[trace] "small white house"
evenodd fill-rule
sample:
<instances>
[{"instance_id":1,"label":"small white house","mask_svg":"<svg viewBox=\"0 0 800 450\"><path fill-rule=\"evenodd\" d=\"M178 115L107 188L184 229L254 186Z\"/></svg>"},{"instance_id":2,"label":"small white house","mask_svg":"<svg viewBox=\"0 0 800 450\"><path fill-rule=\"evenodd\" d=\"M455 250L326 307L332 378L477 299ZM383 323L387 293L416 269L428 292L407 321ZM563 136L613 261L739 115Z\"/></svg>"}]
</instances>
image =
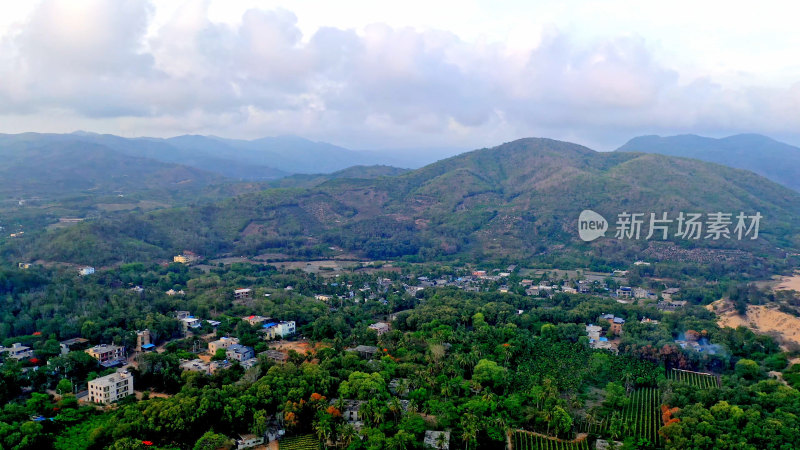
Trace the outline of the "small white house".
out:
<instances>
[{"instance_id":1,"label":"small white house","mask_svg":"<svg viewBox=\"0 0 800 450\"><path fill-rule=\"evenodd\" d=\"M90 275L95 273L95 268L93 267L88 266L80 269L79 270L79 275L81 276L85 276Z\"/></svg>"}]
</instances>

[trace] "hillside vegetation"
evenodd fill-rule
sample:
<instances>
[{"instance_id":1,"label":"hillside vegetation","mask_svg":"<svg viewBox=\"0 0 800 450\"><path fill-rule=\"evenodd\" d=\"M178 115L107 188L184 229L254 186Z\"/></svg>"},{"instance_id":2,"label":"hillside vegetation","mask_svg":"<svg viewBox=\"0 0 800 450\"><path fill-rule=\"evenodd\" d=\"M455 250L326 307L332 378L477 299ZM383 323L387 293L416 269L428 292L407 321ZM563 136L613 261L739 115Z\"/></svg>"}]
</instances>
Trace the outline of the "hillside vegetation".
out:
<instances>
[{"instance_id":1,"label":"hillside vegetation","mask_svg":"<svg viewBox=\"0 0 800 450\"><path fill-rule=\"evenodd\" d=\"M680 212L759 212L764 216L758 240L692 241L692 246L737 249L758 255L784 255L776 249L796 248L800 198L798 194L750 172L682 158L622 152L601 153L573 144L546 139L523 139L489 149L483 149L456 156L398 176L367 179L335 178L310 188L271 189L203 205L102 220L16 242L6 251L41 259L101 264L164 257L187 248L208 256L226 253L255 255L278 252L295 257L330 255L332 245L368 258L518 258L575 256L580 258L637 259L652 245L643 239L637 241L612 239L617 214L624 212L669 212L673 219ZM608 219L611 230L606 237L587 245L577 239L577 216L582 209L593 209ZM687 241L677 241L676 249L686 247Z\"/></svg>"}]
</instances>

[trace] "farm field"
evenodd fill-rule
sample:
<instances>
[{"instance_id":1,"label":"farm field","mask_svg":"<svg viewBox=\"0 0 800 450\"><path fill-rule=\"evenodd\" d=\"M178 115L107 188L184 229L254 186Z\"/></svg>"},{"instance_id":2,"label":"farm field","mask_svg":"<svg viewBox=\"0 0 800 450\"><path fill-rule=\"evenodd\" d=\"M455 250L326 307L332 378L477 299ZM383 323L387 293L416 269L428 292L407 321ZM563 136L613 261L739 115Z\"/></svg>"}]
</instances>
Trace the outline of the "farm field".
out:
<instances>
[{"instance_id":1,"label":"farm field","mask_svg":"<svg viewBox=\"0 0 800 450\"><path fill-rule=\"evenodd\" d=\"M314 435L309 434L307 435L295 436L283 438L279 442L279 450L316 450L320 447L318 441Z\"/></svg>"},{"instance_id":2,"label":"farm field","mask_svg":"<svg viewBox=\"0 0 800 450\"><path fill-rule=\"evenodd\" d=\"M593 423L585 423L578 428L590 434L602 437L609 437L609 435L614 439L621 439L628 436L643 438L650 442L652 446L657 447L662 445L658 432L661 426L661 392L655 388L643 388L632 392L629 397L629 401L626 407L620 412L614 412L611 416L605 417Z\"/></svg>"},{"instance_id":3,"label":"farm field","mask_svg":"<svg viewBox=\"0 0 800 450\"><path fill-rule=\"evenodd\" d=\"M514 450L587 450L590 448L586 438L578 442L567 442L555 440L529 433L523 432L515 432L512 437L513 446Z\"/></svg>"},{"instance_id":4,"label":"farm field","mask_svg":"<svg viewBox=\"0 0 800 450\"><path fill-rule=\"evenodd\" d=\"M718 381L717 377L711 374L677 369L672 369L667 372L667 378L671 380L677 381L682 383L686 383L694 387L702 389L718 387Z\"/></svg>"},{"instance_id":5,"label":"farm field","mask_svg":"<svg viewBox=\"0 0 800 450\"><path fill-rule=\"evenodd\" d=\"M624 411L623 416L624 421L623 430L624 435L637 437L646 439L656 446L659 443L660 439L658 432L661 425L661 414L660 410L661 400L661 395L659 390L654 388L643 388L633 392L630 397L630 401Z\"/></svg>"}]
</instances>

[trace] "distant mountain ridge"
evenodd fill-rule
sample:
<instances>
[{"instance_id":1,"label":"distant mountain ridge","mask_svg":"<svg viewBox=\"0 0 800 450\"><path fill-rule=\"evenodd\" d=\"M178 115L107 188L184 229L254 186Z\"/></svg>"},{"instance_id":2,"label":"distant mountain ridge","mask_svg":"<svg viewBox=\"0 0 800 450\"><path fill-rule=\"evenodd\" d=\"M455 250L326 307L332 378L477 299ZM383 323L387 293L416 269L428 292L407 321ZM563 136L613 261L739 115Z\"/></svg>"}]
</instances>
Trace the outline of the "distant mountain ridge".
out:
<instances>
[{"instance_id":1,"label":"distant mountain ridge","mask_svg":"<svg viewBox=\"0 0 800 450\"><path fill-rule=\"evenodd\" d=\"M621 212L668 212L674 218L678 212L760 212L766 218L758 241L691 242L697 248L717 248L761 254L782 254L780 249L800 248L796 231L800 226L800 195L753 173L695 160L652 154L617 152L597 152L579 145L547 139L528 138L455 156L401 175L370 178L332 178L310 187L270 189L208 204L89 222L19 243L15 251L36 258L98 264L168 257L172 252L190 249L207 256L229 254L244 255L281 254L287 257L334 257L336 247L358 256L377 259L407 257L426 259L461 257L471 260L492 259L514 260L534 257L629 260L638 258L652 246L649 241L618 241L612 236L587 244L577 238L577 217L582 209L593 209L611 221ZM80 243L89 241L99 251L88 261Z\"/></svg>"},{"instance_id":2,"label":"distant mountain ridge","mask_svg":"<svg viewBox=\"0 0 800 450\"><path fill-rule=\"evenodd\" d=\"M356 151L323 142L316 142L296 136L267 137L253 140L229 139L214 136L186 135L167 138L152 138L146 137L128 138L107 134L100 134L81 131L67 134L28 133L14 134L0 134L0 148L21 145L32 147L42 147L64 143L81 143L101 145L111 150L131 156L147 158L168 163L179 164L214 173L233 179L256 181L273 180L292 174L318 174L331 173L355 166L379 165L401 167L416 167L440 159L438 155L450 155L458 150L432 150L428 152L417 149L390 151Z\"/></svg>"},{"instance_id":3,"label":"distant mountain ridge","mask_svg":"<svg viewBox=\"0 0 800 450\"><path fill-rule=\"evenodd\" d=\"M666 137L656 136L642 136L633 138L615 151L655 153L673 156L693 158L725 165L731 167L749 170L796 191L800 191L800 148L780 142L765 136L756 134L741 134L718 139L693 135L682 135Z\"/></svg>"}]
</instances>

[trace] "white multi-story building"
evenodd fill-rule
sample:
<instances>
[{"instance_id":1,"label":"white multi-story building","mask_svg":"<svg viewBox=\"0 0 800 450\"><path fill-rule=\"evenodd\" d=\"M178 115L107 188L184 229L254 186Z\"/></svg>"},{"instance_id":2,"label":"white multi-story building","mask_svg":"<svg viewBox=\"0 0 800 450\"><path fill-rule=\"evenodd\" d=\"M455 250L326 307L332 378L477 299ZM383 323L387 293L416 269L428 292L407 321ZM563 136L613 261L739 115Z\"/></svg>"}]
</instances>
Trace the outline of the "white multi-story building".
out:
<instances>
[{"instance_id":1,"label":"white multi-story building","mask_svg":"<svg viewBox=\"0 0 800 450\"><path fill-rule=\"evenodd\" d=\"M133 378L129 372L125 371L119 371L119 372L92 380L88 382L88 396L90 402L105 404L109 404L134 393Z\"/></svg>"}]
</instances>

